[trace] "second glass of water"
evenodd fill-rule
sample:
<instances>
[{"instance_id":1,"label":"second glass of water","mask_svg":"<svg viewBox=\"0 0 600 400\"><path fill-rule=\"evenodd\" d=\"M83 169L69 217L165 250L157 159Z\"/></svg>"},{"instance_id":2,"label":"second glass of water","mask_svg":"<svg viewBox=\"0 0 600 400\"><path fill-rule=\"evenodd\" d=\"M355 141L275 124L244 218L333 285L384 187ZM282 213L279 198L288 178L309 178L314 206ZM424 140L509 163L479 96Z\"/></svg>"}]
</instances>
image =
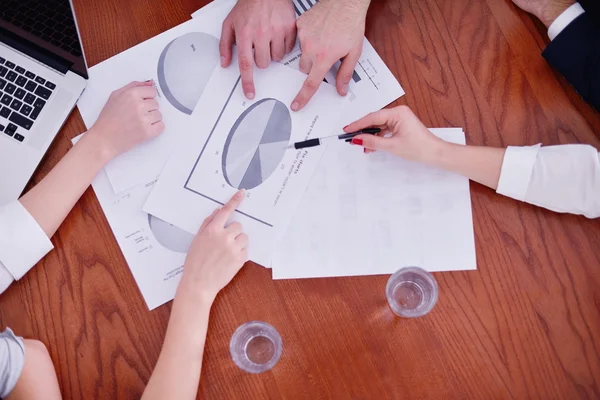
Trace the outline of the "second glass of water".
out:
<instances>
[{"instance_id":1,"label":"second glass of water","mask_svg":"<svg viewBox=\"0 0 600 400\"><path fill-rule=\"evenodd\" d=\"M389 278L386 288L386 294L389 305L392 311L399 316L404 317L418 317L423 316L430 312L436 304L438 297L438 286L436 281L432 274L418 267L409 267L400 269Z\"/></svg>"},{"instance_id":2,"label":"second glass of water","mask_svg":"<svg viewBox=\"0 0 600 400\"><path fill-rule=\"evenodd\" d=\"M268 323L260 321L252 321L244 324L237 328L232 337L230 343L230 353L235 364L244 371L252 373L260 373L271 369L278 361L282 352L282 341L280 336L276 329Z\"/></svg>"}]
</instances>

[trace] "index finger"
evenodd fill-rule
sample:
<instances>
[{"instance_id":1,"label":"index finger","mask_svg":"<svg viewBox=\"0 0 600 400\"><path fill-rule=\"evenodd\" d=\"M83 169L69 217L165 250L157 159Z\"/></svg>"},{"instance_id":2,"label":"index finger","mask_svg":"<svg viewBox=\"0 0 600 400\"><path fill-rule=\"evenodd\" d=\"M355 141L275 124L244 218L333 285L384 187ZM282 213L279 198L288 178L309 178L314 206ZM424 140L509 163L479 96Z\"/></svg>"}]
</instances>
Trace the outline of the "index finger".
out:
<instances>
[{"instance_id":1,"label":"index finger","mask_svg":"<svg viewBox=\"0 0 600 400\"><path fill-rule=\"evenodd\" d=\"M355 132L365 128L377 126L381 126L386 124L389 118L389 109L384 109L379 111L373 112L368 114L362 118L350 124L344 128L344 132Z\"/></svg>"},{"instance_id":2,"label":"index finger","mask_svg":"<svg viewBox=\"0 0 600 400\"><path fill-rule=\"evenodd\" d=\"M241 189L214 215L212 222L218 224L219 227L224 227L227 222L230 218L233 213L241 203L244 198L245 190Z\"/></svg>"},{"instance_id":3,"label":"index finger","mask_svg":"<svg viewBox=\"0 0 600 400\"><path fill-rule=\"evenodd\" d=\"M328 63L314 63L311 70L300 91L292 103L291 109L294 111L298 111L304 107L309 101L319 88L332 64L327 67Z\"/></svg>"},{"instance_id":4,"label":"index finger","mask_svg":"<svg viewBox=\"0 0 600 400\"><path fill-rule=\"evenodd\" d=\"M252 42L246 36L238 37L239 41L238 46L238 60L241 77L243 91L246 97L251 100L255 97L255 89L253 81L253 75L254 59L252 51Z\"/></svg>"}]
</instances>

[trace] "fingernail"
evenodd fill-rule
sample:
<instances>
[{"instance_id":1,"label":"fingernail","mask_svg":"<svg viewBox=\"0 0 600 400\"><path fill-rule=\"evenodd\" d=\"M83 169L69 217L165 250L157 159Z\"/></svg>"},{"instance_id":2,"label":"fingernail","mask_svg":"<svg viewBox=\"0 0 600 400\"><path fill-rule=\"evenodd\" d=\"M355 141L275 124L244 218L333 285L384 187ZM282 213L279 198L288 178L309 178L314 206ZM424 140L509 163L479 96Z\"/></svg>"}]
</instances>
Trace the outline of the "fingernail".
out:
<instances>
[{"instance_id":1,"label":"fingernail","mask_svg":"<svg viewBox=\"0 0 600 400\"><path fill-rule=\"evenodd\" d=\"M226 58L223 56L220 57L221 66L224 67L225 67Z\"/></svg>"},{"instance_id":2,"label":"fingernail","mask_svg":"<svg viewBox=\"0 0 600 400\"><path fill-rule=\"evenodd\" d=\"M365 148L363 148L363 153L366 154L367 154L367 149Z\"/></svg>"},{"instance_id":3,"label":"fingernail","mask_svg":"<svg viewBox=\"0 0 600 400\"><path fill-rule=\"evenodd\" d=\"M344 130L350 125L347 125L343 127L343 131Z\"/></svg>"},{"instance_id":4,"label":"fingernail","mask_svg":"<svg viewBox=\"0 0 600 400\"><path fill-rule=\"evenodd\" d=\"M237 198L240 198L244 196L246 192L245 189L242 189L238 191L236 195Z\"/></svg>"},{"instance_id":5,"label":"fingernail","mask_svg":"<svg viewBox=\"0 0 600 400\"><path fill-rule=\"evenodd\" d=\"M253 92L248 92L250 93L247 93L246 97L251 100L254 99L255 95Z\"/></svg>"},{"instance_id":6,"label":"fingernail","mask_svg":"<svg viewBox=\"0 0 600 400\"><path fill-rule=\"evenodd\" d=\"M352 138L352 144L362 146L363 144L363 139L359 138Z\"/></svg>"},{"instance_id":7,"label":"fingernail","mask_svg":"<svg viewBox=\"0 0 600 400\"><path fill-rule=\"evenodd\" d=\"M298 111L299 107L299 103L296 101L294 101L291 106L291 109L294 111Z\"/></svg>"}]
</instances>

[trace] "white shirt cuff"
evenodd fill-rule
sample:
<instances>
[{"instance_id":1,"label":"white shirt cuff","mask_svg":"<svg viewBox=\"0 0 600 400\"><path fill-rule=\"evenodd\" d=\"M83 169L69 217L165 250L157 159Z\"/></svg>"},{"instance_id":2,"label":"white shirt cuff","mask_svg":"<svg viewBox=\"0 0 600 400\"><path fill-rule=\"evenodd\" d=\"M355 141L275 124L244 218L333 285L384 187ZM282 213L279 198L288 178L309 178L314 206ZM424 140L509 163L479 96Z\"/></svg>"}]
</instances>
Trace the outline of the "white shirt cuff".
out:
<instances>
[{"instance_id":1,"label":"white shirt cuff","mask_svg":"<svg viewBox=\"0 0 600 400\"><path fill-rule=\"evenodd\" d=\"M19 279L27 272L42 258L53 249L53 245L45 233L36 221L22 205L19 201L15 201L0 208L0 265L3 265L14 278L15 280Z\"/></svg>"},{"instance_id":2,"label":"white shirt cuff","mask_svg":"<svg viewBox=\"0 0 600 400\"><path fill-rule=\"evenodd\" d=\"M579 3L575 3L568 8L553 21L548 30L548 35L550 40L554 40L566 27L578 17L586 11L583 8Z\"/></svg>"},{"instance_id":3,"label":"white shirt cuff","mask_svg":"<svg viewBox=\"0 0 600 400\"><path fill-rule=\"evenodd\" d=\"M510 146L506 149L504 157L497 189L497 193L522 201L524 201L531 178L533 169L541 144L528 147L512 147Z\"/></svg>"}]
</instances>

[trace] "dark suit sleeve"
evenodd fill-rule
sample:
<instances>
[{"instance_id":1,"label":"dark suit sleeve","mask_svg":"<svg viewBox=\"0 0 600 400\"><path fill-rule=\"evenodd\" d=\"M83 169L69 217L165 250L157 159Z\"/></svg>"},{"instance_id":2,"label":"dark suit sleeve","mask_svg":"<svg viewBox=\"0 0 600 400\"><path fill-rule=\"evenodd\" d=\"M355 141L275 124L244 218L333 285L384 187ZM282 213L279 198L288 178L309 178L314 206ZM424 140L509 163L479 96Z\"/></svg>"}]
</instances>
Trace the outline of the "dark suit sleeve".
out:
<instances>
[{"instance_id":1,"label":"dark suit sleeve","mask_svg":"<svg viewBox=\"0 0 600 400\"><path fill-rule=\"evenodd\" d=\"M584 13L572 22L550 43L543 53L546 60L565 77L586 101L600 111L600 21L595 19L590 13Z\"/></svg>"}]
</instances>

